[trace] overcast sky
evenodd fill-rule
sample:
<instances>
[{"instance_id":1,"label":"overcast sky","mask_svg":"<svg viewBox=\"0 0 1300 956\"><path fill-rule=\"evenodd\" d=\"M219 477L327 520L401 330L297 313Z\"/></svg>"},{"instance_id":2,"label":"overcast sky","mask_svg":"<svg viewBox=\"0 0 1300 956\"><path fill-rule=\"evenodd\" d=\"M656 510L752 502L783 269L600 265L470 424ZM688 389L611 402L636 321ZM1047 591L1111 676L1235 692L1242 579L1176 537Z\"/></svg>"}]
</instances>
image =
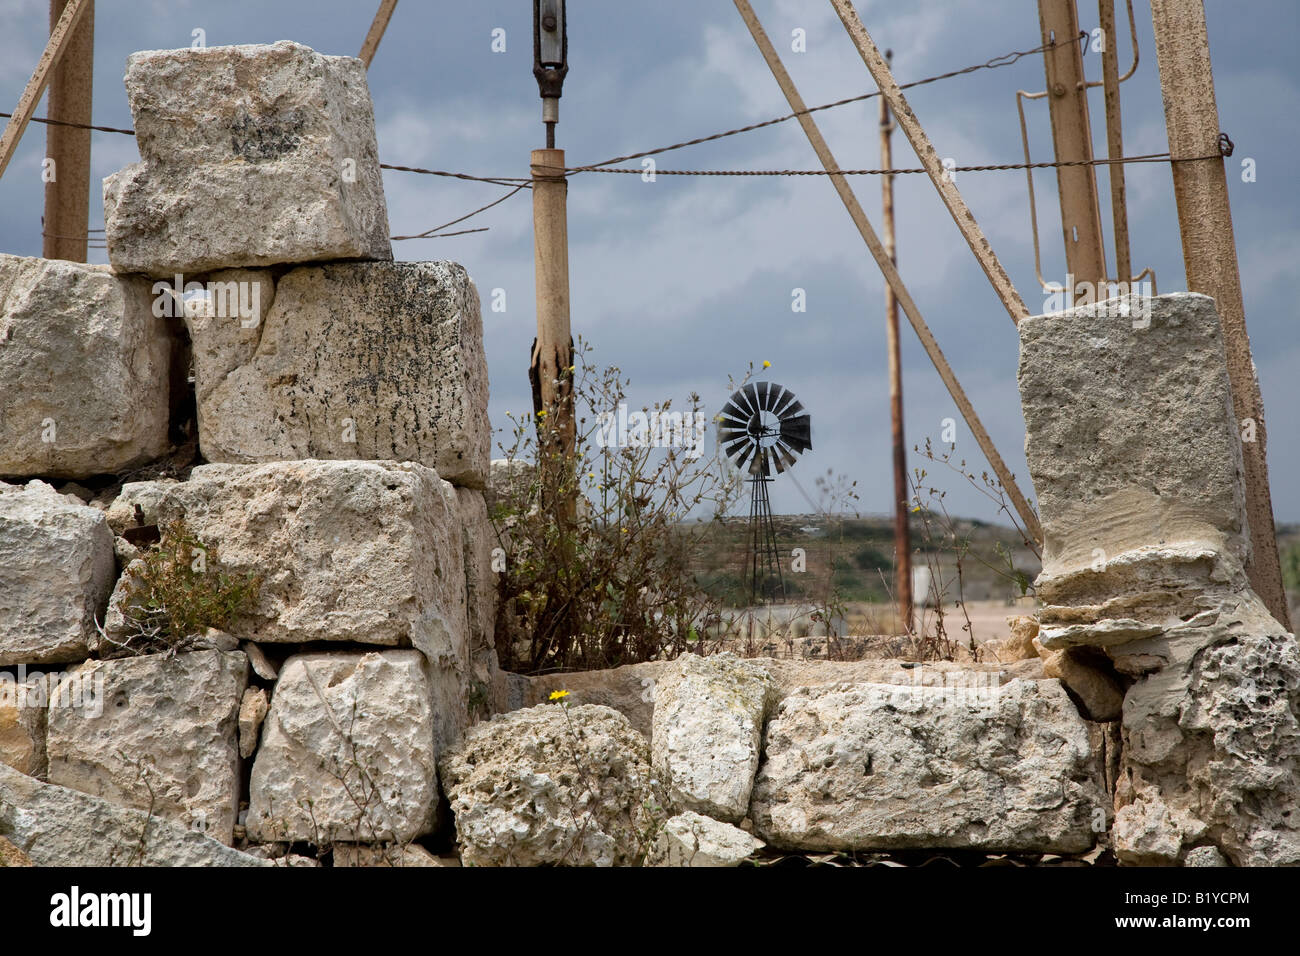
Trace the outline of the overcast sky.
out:
<instances>
[{"instance_id":1,"label":"overcast sky","mask_svg":"<svg viewBox=\"0 0 1300 956\"><path fill-rule=\"evenodd\" d=\"M890 509L891 478L882 278L826 178L699 178L584 174L570 181L569 223L573 329L596 345L595 362L622 366L637 405L700 391L712 408L723 404L728 373L771 360L770 378L796 391L812 413L814 447L795 473L806 490L828 469L857 478L864 512ZM1300 269L1295 160L1300 99L1294 46L1300 7L1294 0L1208 1L1207 9L1221 125L1237 144L1228 172L1247 317L1268 416L1274 508L1279 521L1300 521L1300 455L1294 411L1300 403L1300 350L1294 292ZM571 165L587 164L781 115L788 107L732 5L724 0L646 2L570 2L569 59L558 137ZM369 74L381 158L386 162L492 175L527 176L529 150L544 145L531 48L531 4L524 0L401 0ZM1010 467L1026 486L1015 329L925 176L896 180L900 272ZM189 46L196 27L212 45L297 40L325 53L356 55L378 2L370 0L98 1L96 14L95 123L127 127L132 123L121 80L126 56L134 50ZM493 424L506 425L505 412L531 409L525 367L535 327L530 199L525 191L473 221L490 231L462 237L394 243L398 260L453 259L465 264L483 296ZM1040 45L1036 5L1028 0L872 0L857 7L880 48L891 47L900 83ZM1043 60L1036 54L1004 69L986 70L917 89L908 98L941 154L965 165L1020 161L1015 91L1044 87ZM755 7L810 105L868 91L873 83L827 1L755 0ZM959 173L958 185L1032 312L1045 306L1034 273L1024 172ZM1168 165L1127 168L1133 263L1154 268L1161 292L1186 289ZM811 169L818 166L797 122L660 156L661 169ZM416 234L499 197L501 187L389 171L385 181L392 234ZM978 448L904 319L903 352L908 447L939 439L944 418L957 418L957 453L982 470ZM42 127L31 127L0 185L0 251L40 255ZM1141 66L1124 88L1125 151L1131 155L1167 149L1147 0L1135 0ZM48 35L46 0L0 0L0 96L11 111ZM877 105L872 100L816 115L842 167L878 166ZM1054 175L1036 174L1045 276L1064 277ZM96 132L91 150L94 182L138 158L132 138ZM1052 156L1046 105L1028 104L1034 160ZM984 501L952 480L951 510L994 518ZM777 511L809 510L791 482L778 480L772 496ZM853 180L868 215L879 226L879 179ZM1097 155L1106 153L1102 105L1096 92L1092 108ZM916 164L902 133L895 134L895 165ZM1096 27L1096 5L1083 0L1080 26ZM1256 160L1257 182L1242 182L1239 163ZM507 293L504 314L488 309L493 289ZM806 290L807 312L790 310L795 288ZM790 51L795 28L806 31L806 53ZM1084 57L1089 79L1100 79L1100 56ZM505 29L505 53L492 52L494 29ZM90 225L104 225L96 185ZM1124 29L1120 63L1127 69L1131 48ZM1107 184L1098 173L1108 223Z\"/></svg>"}]
</instances>

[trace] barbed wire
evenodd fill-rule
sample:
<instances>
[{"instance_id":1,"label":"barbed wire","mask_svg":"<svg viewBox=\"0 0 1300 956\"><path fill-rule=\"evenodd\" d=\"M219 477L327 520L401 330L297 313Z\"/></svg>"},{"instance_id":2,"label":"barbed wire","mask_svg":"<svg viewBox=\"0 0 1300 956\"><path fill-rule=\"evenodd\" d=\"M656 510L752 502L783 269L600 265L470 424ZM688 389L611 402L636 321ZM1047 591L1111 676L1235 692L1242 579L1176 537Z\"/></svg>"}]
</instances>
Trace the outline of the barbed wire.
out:
<instances>
[{"instance_id":1,"label":"barbed wire","mask_svg":"<svg viewBox=\"0 0 1300 956\"><path fill-rule=\"evenodd\" d=\"M504 186L510 186L522 184L526 187L531 187L531 177L523 177L479 176L469 174L384 163L379 163L380 168L436 176L491 183Z\"/></svg>"},{"instance_id":2,"label":"barbed wire","mask_svg":"<svg viewBox=\"0 0 1300 956\"><path fill-rule=\"evenodd\" d=\"M486 231L486 229L463 230L455 233L447 233L436 235L442 230L465 221L472 217L506 201L524 189L529 187L529 183L521 183L509 192L493 201L465 215L419 234L400 236L391 236L390 240L397 241L430 238L439 238L476 232Z\"/></svg>"},{"instance_id":3,"label":"barbed wire","mask_svg":"<svg viewBox=\"0 0 1300 956\"><path fill-rule=\"evenodd\" d=\"M905 168L778 170L667 170L663 169L645 170L637 168L575 168L575 171L651 176L711 176L730 177L753 176L802 176L903 175L928 173L924 167ZM1022 170L1026 169L1173 162L1187 162L1223 158L1224 153L1201 157L1174 158L1167 152L1114 159L1100 158L1085 160L958 166L945 166L944 171L948 173Z\"/></svg>"},{"instance_id":4,"label":"barbed wire","mask_svg":"<svg viewBox=\"0 0 1300 956\"><path fill-rule=\"evenodd\" d=\"M598 168L635 159L656 155L667 152L773 126L801 116L879 97L882 93L878 90L793 112L760 122L666 146L617 157L598 163L566 169L566 173L593 171L607 171ZM1080 41L1090 36L1085 31L1081 31L1076 37L1070 40L1052 41L1030 50L1012 52L963 68L899 85L900 90L910 89L975 72L984 69L995 69L1011 65L1023 57Z\"/></svg>"},{"instance_id":5,"label":"barbed wire","mask_svg":"<svg viewBox=\"0 0 1300 956\"><path fill-rule=\"evenodd\" d=\"M33 117L28 121L43 124L123 134L135 136L134 129L126 129L107 126L84 124L67 121L56 120L45 117ZM0 112L0 118L12 118L13 114L5 112Z\"/></svg>"}]
</instances>

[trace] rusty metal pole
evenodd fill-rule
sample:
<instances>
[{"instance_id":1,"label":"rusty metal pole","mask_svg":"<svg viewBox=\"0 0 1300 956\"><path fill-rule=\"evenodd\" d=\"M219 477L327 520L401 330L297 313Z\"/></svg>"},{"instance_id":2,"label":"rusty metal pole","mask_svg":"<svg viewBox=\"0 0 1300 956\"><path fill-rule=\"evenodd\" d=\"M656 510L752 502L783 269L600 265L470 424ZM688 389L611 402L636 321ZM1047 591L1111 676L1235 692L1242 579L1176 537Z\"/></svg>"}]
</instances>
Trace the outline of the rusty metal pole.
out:
<instances>
[{"instance_id":1,"label":"rusty metal pole","mask_svg":"<svg viewBox=\"0 0 1300 956\"><path fill-rule=\"evenodd\" d=\"M1123 156L1122 116L1115 19L1115 0L1098 0L1099 20L1105 44L1102 54L1104 95L1108 150L1108 158L1115 161L1108 168L1116 265L1115 279L1128 284L1133 278L1126 198L1126 181L1123 163L1118 162Z\"/></svg>"},{"instance_id":2,"label":"rusty metal pole","mask_svg":"<svg viewBox=\"0 0 1300 956\"><path fill-rule=\"evenodd\" d=\"M904 632L910 634L913 626L911 550L910 546L907 469L904 430L898 304L892 285L885 283L886 324L888 357L895 506L894 540L895 548L895 588L898 622ZM882 177L882 234L884 248L891 262L897 267L894 215L893 174L887 174ZM887 103L882 96L879 104L882 170L892 168L892 134L895 128ZM886 60L892 64L892 51L886 51Z\"/></svg>"},{"instance_id":3,"label":"rusty metal pole","mask_svg":"<svg viewBox=\"0 0 1300 956\"><path fill-rule=\"evenodd\" d=\"M380 4L357 57L362 60L368 71L397 4L397 0L381 0Z\"/></svg>"},{"instance_id":4,"label":"rusty metal pole","mask_svg":"<svg viewBox=\"0 0 1300 956\"><path fill-rule=\"evenodd\" d=\"M1246 568L1251 584L1275 618L1290 631L1290 615L1281 573L1268 476L1264 411L1246 325L1224 161L1219 154L1220 130L1203 0L1151 0L1152 16L1188 290L1213 297L1221 320L1235 415L1245 437L1242 443L1247 515L1253 552Z\"/></svg>"},{"instance_id":5,"label":"rusty metal pole","mask_svg":"<svg viewBox=\"0 0 1300 956\"><path fill-rule=\"evenodd\" d=\"M46 258L85 262L87 257L89 210L91 130L51 124L46 126L46 157L51 161L46 172L42 254ZM70 36L64 53L51 72L48 89L47 118L71 123L91 124L94 18L93 0L89 0ZM51 34L57 26L68 0L51 0L49 9Z\"/></svg>"},{"instance_id":6,"label":"rusty metal pole","mask_svg":"<svg viewBox=\"0 0 1300 956\"><path fill-rule=\"evenodd\" d=\"M1107 276L1095 166L1059 166L1057 173L1067 271L1076 281L1093 283L1094 292ZM1078 42L1068 42L1044 51L1044 62L1055 157L1057 162L1089 162L1093 159L1092 138L1081 49ZM1079 33L1075 0L1038 0L1043 44L1075 38Z\"/></svg>"}]
</instances>

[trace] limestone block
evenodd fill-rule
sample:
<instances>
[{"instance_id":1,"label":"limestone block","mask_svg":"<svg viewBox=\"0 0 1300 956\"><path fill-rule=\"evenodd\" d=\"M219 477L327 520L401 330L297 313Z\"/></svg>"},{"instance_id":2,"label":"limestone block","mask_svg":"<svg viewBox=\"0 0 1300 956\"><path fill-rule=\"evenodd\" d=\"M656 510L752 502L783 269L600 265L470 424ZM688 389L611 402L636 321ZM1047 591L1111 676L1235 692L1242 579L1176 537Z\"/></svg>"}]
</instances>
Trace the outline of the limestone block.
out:
<instances>
[{"instance_id":1,"label":"limestone block","mask_svg":"<svg viewBox=\"0 0 1300 956\"><path fill-rule=\"evenodd\" d=\"M63 497L41 481L33 481L22 487L0 483L0 666L75 661L87 657L89 644L96 636L95 621L103 619L116 568L112 536L103 512Z\"/></svg>"},{"instance_id":2,"label":"limestone block","mask_svg":"<svg viewBox=\"0 0 1300 956\"><path fill-rule=\"evenodd\" d=\"M47 675L28 676L24 669L18 678L6 672L0 672L0 762L22 773L42 779L47 776L48 765L46 747L48 688Z\"/></svg>"},{"instance_id":3,"label":"limestone block","mask_svg":"<svg viewBox=\"0 0 1300 956\"><path fill-rule=\"evenodd\" d=\"M764 843L741 829L691 811L687 811L668 820L659 834L649 864L661 867L736 867L764 847Z\"/></svg>"},{"instance_id":4,"label":"limestone block","mask_svg":"<svg viewBox=\"0 0 1300 956\"><path fill-rule=\"evenodd\" d=\"M463 544L455 491L431 469L415 463L310 460L252 465L207 465L194 468L189 480L174 486L158 505L162 521L182 517L198 540L215 545L221 571L232 575L259 574L262 581L256 601L226 629L241 640L263 643L347 642L419 649L430 661L439 747L451 742L467 724L468 632Z\"/></svg>"},{"instance_id":5,"label":"limestone block","mask_svg":"<svg viewBox=\"0 0 1300 956\"><path fill-rule=\"evenodd\" d=\"M649 749L645 740L620 713L600 705L570 706L546 704L502 715L473 726L440 762L440 774L452 808L462 860L467 866L589 865L600 866L629 865L641 863L651 848L642 845L641 834L650 828L656 795L651 780Z\"/></svg>"},{"instance_id":6,"label":"limestone block","mask_svg":"<svg viewBox=\"0 0 1300 956\"><path fill-rule=\"evenodd\" d=\"M361 653L307 653L289 658L281 671L252 771L247 825L249 838L260 843L305 841L322 847L338 842L409 841L434 829L438 799L433 698L427 675L427 662L414 650Z\"/></svg>"},{"instance_id":7,"label":"limestone block","mask_svg":"<svg viewBox=\"0 0 1300 956\"><path fill-rule=\"evenodd\" d=\"M256 330L235 329L229 320L192 324L201 448L208 461L245 463L297 459L385 459L422 462L456 485L483 488L487 476L491 435L487 416L488 382L479 299L473 283L462 267L448 262L348 263L298 268L279 278L269 314Z\"/></svg>"},{"instance_id":8,"label":"limestone block","mask_svg":"<svg viewBox=\"0 0 1300 956\"><path fill-rule=\"evenodd\" d=\"M1294 810L1300 803L1300 646L1270 615L1251 591L1223 605L1214 622L1174 629L1158 637L1112 649L1119 670L1140 675L1124 696L1122 720L1125 772L1116 823L1115 848L1121 862L1176 864L1180 853L1201 844L1208 834L1236 866L1300 865L1300 823Z\"/></svg>"},{"instance_id":9,"label":"limestone block","mask_svg":"<svg viewBox=\"0 0 1300 956\"><path fill-rule=\"evenodd\" d=\"M683 654L655 686L653 764L668 792L672 808L698 811L725 822L738 823L748 812L754 776L758 768L765 712L775 698L772 678L760 664L739 659L733 653L705 656Z\"/></svg>"},{"instance_id":10,"label":"limestone block","mask_svg":"<svg viewBox=\"0 0 1300 956\"><path fill-rule=\"evenodd\" d=\"M201 651L88 662L62 679L101 683L95 707L51 706L48 721L49 782L87 793L120 805L140 809L201 832L229 845L232 840L240 793L237 723L239 705L248 677L247 658L240 652Z\"/></svg>"},{"instance_id":11,"label":"limestone block","mask_svg":"<svg viewBox=\"0 0 1300 956\"><path fill-rule=\"evenodd\" d=\"M240 703L238 715L238 735L240 756L246 759L252 756L257 747L260 728L270 707L266 693L261 687L250 687L245 689Z\"/></svg>"},{"instance_id":12,"label":"limestone block","mask_svg":"<svg viewBox=\"0 0 1300 956\"><path fill-rule=\"evenodd\" d=\"M106 268L61 261L0 254L0 447L0 475L80 478L123 471L163 455L168 450L169 372L174 335L165 320L154 316L149 282L138 278L113 276Z\"/></svg>"},{"instance_id":13,"label":"limestone block","mask_svg":"<svg viewBox=\"0 0 1300 956\"><path fill-rule=\"evenodd\" d=\"M1100 789L1085 722L1058 682L1014 680L1007 684L961 692L946 688L855 684L809 688L786 697L767 727L763 762L755 782L751 812L756 835L778 848L826 851L912 848L959 848L998 851L1028 850L1073 853L1088 850L1105 827L1108 802Z\"/></svg>"},{"instance_id":14,"label":"limestone block","mask_svg":"<svg viewBox=\"0 0 1300 956\"><path fill-rule=\"evenodd\" d=\"M1170 294L1149 299L1149 316L1140 316L1141 298L1117 299L1053 314L1030 317L1021 322L1019 383L1026 426L1025 447L1044 529L1043 582L1094 572L1125 552L1148 548L1225 551L1244 563L1249 546L1245 514L1239 429L1234 420L1220 324L1212 299L1199 294Z\"/></svg>"},{"instance_id":15,"label":"limestone block","mask_svg":"<svg viewBox=\"0 0 1300 956\"><path fill-rule=\"evenodd\" d=\"M353 57L325 56L294 42L137 52L128 58L125 83L141 159L105 180L103 191L108 255L115 270L169 278L231 267L342 259L392 259L389 231L375 136L373 112L364 65Z\"/></svg>"},{"instance_id":16,"label":"limestone block","mask_svg":"<svg viewBox=\"0 0 1300 956\"><path fill-rule=\"evenodd\" d=\"M498 600L498 572L493 569L495 549L499 547L493 526L489 519L483 493L475 489L457 488L456 494L461 521L467 595L471 675L478 695L482 695L481 710L501 709L492 707L493 688L500 683L500 671L495 643L495 628Z\"/></svg>"},{"instance_id":17,"label":"limestone block","mask_svg":"<svg viewBox=\"0 0 1300 956\"><path fill-rule=\"evenodd\" d=\"M268 862L240 852L201 833L137 809L119 806L106 800L60 786L44 783L0 764L0 831L38 866L72 866L83 867L128 866L169 867L210 866L236 867L272 865Z\"/></svg>"}]
</instances>

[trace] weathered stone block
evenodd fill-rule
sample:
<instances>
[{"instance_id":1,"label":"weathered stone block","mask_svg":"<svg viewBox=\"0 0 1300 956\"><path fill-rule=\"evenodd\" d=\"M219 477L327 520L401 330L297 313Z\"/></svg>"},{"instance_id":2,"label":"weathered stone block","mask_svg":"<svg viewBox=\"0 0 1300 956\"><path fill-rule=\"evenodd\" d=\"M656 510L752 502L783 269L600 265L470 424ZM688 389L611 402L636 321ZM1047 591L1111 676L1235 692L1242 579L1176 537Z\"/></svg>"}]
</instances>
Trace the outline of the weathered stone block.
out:
<instances>
[{"instance_id":1,"label":"weathered stone block","mask_svg":"<svg viewBox=\"0 0 1300 956\"><path fill-rule=\"evenodd\" d=\"M0 764L0 831L38 866L137 866L160 867L216 866L267 866L271 863L235 850L201 833L134 808L121 807L100 798L52 784L43 783Z\"/></svg>"},{"instance_id":2,"label":"weathered stone block","mask_svg":"<svg viewBox=\"0 0 1300 956\"><path fill-rule=\"evenodd\" d=\"M361 653L313 653L293 656L286 662L276 687L251 775L248 832L251 839L262 842L306 841L323 847L336 841L359 842L409 841L434 829L438 799L433 696L427 677L427 662L414 650Z\"/></svg>"},{"instance_id":3,"label":"weathered stone block","mask_svg":"<svg viewBox=\"0 0 1300 956\"><path fill-rule=\"evenodd\" d=\"M208 461L242 463L311 458L416 461L437 469L440 476L459 485L482 488L486 481L491 436L487 413L488 383L479 300L474 284L462 267L447 262L336 264L295 269L278 280L271 309L263 324L251 330L228 318L190 324L195 354L201 449Z\"/></svg>"},{"instance_id":4,"label":"weathered stone block","mask_svg":"<svg viewBox=\"0 0 1300 956\"><path fill-rule=\"evenodd\" d=\"M0 475L80 478L119 472L161 456L168 449L169 371L174 336L164 320L153 316L149 282L136 278L116 277L105 268L60 261L0 254L0 395Z\"/></svg>"},{"instance_id":5,"label":"weathered stone block","mask_svg":"<svg viewBox=\"0 0 1300 956\"><path fill-rule=\"evenodd\" d=\"M1244 564L1249 545L1245 514L1239 427L1234 418L1219 320L1212 299L1198 294L1171 294L1144 301L1138 297L1111 300L1054 314L1030 317L1020 322L1020 391L1026 426L1025 448L1044 531L1043 568L1038 591L1048 604L1100 604L1127 590L1151 591L1149 601L1137 600L1127 613L1105 613L1107 617L1153 618L1163 613L1144 604L1164 602L1163 615L1176 624L1181 607L1169 598L1177 581L1152 582L1152 587L1120 588L1116 582L1177 570L1177 555L1227 554ZM1158 570L1142 571L1143 563L1155 564Z\"/></svg>"},{"instance_id":6,"label":"weathered stone block","mask_svg":"<svg viewBox=\"0 0 1300 956\"><path fill-rule=\"evenodd\" d=\"M655 685L652 748L654 770L660 775L674 809L698 811L725 822L738 823L748 812L754 776L758 768L765 711L775 700L773 680L760 663L738 659L733 653L703 657L692 654L681 655Z\"/></svg>"},{"instance_id":7,"label":"weathered stone block","mask_svg":"<svg viewBox=\"0 0 1300 956\"><path fill-rule=\"evenodd\" d=\"M77 661L87 657L89 644L96 636L96 620L103 618L115 571L113 537L102 512L59 494L43 482L33 481L22 487L0 484L0 666Z\"/></svg>"},{"instance_id":8,"label":"weathered stone block","mask_svg":"<svg viewBox=\"0 0 1300 956\"><path fill-rule=\"evenodd\" d=\"M1185 852L1211 840L1238 866L1300 865L1300 823L1295 814L1300 801L1300 645L1266 611L1256 594L1249 592L1225 601L1210 620L1172 629L1163 635L1111 649L1118 670L1137 677L1123 701L1124 771L1118 793L1114 843L1120 862L1142 865L1175 864Z\"/></svg>"},{"instance_id":9,"label":"weathered stone block","mask_svg":"<svg viewBox=\"0 0 1300 956\"><path fill-rule=\"evenodd\" d=\"M115 270L168 277L230 267L340 259L391 259L388 224L375 136L373 112L363 63L352 57L325 56L295 42L138 52L128 57L125 81L142 162L130 165L104 181L104 202L108 255Z\"/></svg>"},{"instance_id":10,"label":"weathered stone block","mask_svg":"<svg viewBox=\"0 0 1300 956\"><path fill-rule=\"evenodd\" d=\"M494 569L494 552L499 546L486 506L483 493L475 489L457 488L456 493L462 529L462 537L467 583L470 667L474 693L480 712L498 712L504 708L501 693L502 678L495 643L495 627L498 605L498 571Z\"/></svg>"},{"instance_id":11,"label":"weathered stone block","mask_svg":"<svg viewBox=\"0 0 1300 956\"><path fill-rule=\"evenodd\" d=\"M663 867L735 867L751 857L765 845L742 829L690 811L668 819L658 836L648 865Z\"/></svg>"},{"instance_id":12,"label":"weathered stone block","mask_svg":"<svg viewBox=\"0 0 1300 956\"><path fill-rule=\"evenodd\" d=\"M466 866L594 865L598 867L641 863L651 847L641 845L641 834L651 828L649 801L659 802L651 782L649 752L645 739L617 711L597 705L569 707L547 704L503 715L473 726L440 762L440 774L454 814L462 859Z\"/></svg>"},{"instance_id":13,"label":"weathered stone block","mask_svg":"<svg viewBox=\"0 0 1300 956\"><path fill-rule=\"evenodd\" d=\"M22 773L43 779L47 776L48 766L46 747L48 688L46 675L28 677L24 668L18 679L6 672L0 674L0 762Z\"/></svg>"},{"instance_id":14,"label":"weathered stone block","mask_svg":"<svg viewBox=\"0 0 1300 956\"><path fill-rule=\"evenodd\" d=\"M240 793L237 723L239 703L248 678L248 659L240 652L201 651L88 662L62 679L103 683L95 707L52 706L48 714L49 782L143 810L207 834L228 845L232 840Z\"/></svg>"},{"instance_id":15,"label":"weathered stone block","mask_svg":"<svg viewBox=\"0 0 1300 956\"><path fill-rule=\"evenodd\" d=\"M1085 723L1058 682L1014 680L1006 685L968 689L857 684L811 688L787 696L767 726L764 761L755 782L751 812L756 834L780 849L857 850L908 848L962 848L997 851L1080 852L1089 849L1105 826L1108 805L1097 780Z\"/></svg>"}]
</instances>

